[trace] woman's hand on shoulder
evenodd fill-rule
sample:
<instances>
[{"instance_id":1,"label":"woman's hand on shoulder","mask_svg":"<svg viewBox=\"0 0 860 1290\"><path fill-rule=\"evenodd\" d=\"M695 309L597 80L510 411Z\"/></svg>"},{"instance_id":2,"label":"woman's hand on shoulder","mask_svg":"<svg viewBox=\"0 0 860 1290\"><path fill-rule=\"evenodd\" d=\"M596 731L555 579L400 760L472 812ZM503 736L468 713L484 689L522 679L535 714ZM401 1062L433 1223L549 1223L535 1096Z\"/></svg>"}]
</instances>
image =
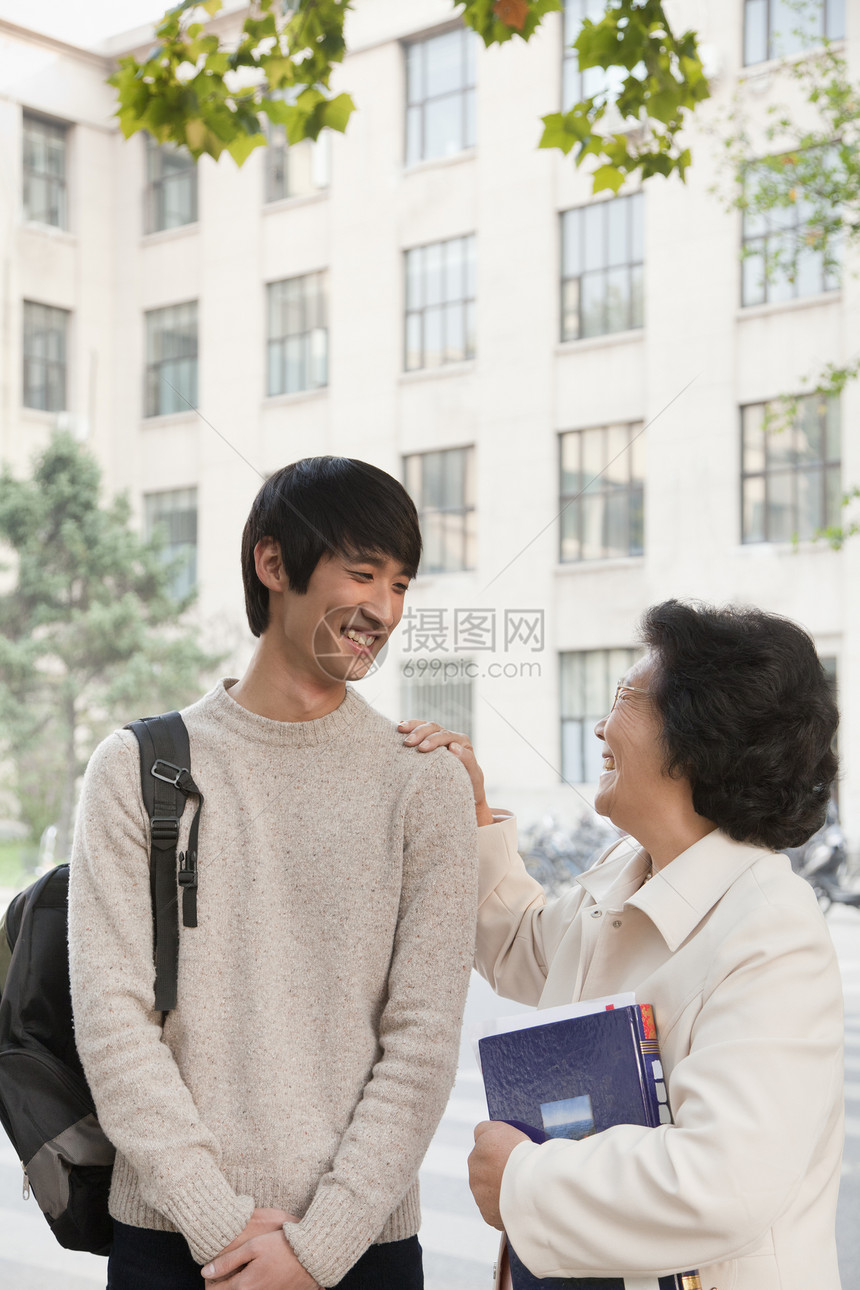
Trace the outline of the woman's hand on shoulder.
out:
<instances>
[{"instance_id":1,"label":"woman's hand on shoulder","mask_svg":"<svg viewBox=\"0 0 860 1290\"><path fill-rule=\"evenodd\" d=\"M494 823L492 813L486 801L483 773L477 761L472 744L465 734L451 731L435 723L411 719L400 722L397 727L400 732L405 734L404 742L407 746L414 747L420 752L428 752L440 747L447 747L451 753L457 757L467 770L472 784L478 826Z\"/></svg>"}]
</instances>

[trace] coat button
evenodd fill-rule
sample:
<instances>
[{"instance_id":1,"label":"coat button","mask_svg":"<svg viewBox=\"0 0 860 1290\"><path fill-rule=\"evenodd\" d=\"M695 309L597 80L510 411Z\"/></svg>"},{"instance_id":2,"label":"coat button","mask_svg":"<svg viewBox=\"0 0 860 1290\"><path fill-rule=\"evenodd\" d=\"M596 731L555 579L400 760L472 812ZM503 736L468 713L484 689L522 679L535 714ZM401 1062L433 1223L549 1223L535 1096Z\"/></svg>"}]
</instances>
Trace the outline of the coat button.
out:
<instances>
[{"instance_id":1,"label":"coat button","mask_svg":"<svg viewBox=\"0 0 860 1290\"><path fill-rule=\"evenodd\" d=\"M602 916L602 911L599 909L595 909L591 911L591 916L594 918L598 918Z\"/></svg>"},{"instance_id":2,"label":"coat button","mask_svg":"<svg viewBox=\"0 0 860 1290\"><path fill-rule=\"evenodd\" d=\"M622 925L622 921L617 919L612 921L612 926L615 928L620 928Z\"/></svg>"}]
</instances>

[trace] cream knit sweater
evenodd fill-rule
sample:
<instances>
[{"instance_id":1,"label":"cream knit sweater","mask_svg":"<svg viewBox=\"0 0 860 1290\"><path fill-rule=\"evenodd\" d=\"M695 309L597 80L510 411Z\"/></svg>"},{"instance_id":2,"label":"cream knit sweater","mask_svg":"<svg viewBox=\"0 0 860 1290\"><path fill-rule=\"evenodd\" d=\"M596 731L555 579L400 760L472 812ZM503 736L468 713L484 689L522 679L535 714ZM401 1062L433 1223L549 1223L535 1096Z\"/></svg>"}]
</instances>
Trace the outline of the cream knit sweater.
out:
<instances>
[{"instance_id":1,"label":"cream knit sweater","mask_svg":"<svg viewBox=\"0 0 860 1290\"><path fill-rule=\"evenodd\" d=\"M476 829L470 784L464 768L444 750L421 756L349 687L341 707L314 722L280 723L250 713L229 697L227 680L183 713L190 736L192 773L205 797L199 839L199 927L181 930L178 1007L165 1022L153 1011L154 979L147 834L136 741L130 731L118 731L98 747L89 764L79 809L70 882L70 961L77 1044L103 1127L118 1149L111 1194L111 1214L130 1225L182 1232L198 1262L207 1262L241 1232L254 1206L284 1208L302 1218L285 1229L299 1259L322 1286L335 1286L371 1243L406 1238L419 1230L417 1170L444 1108L455 1072L459 1032L473 950L476 894ZM187 806L182 823L181 848L193 813Z\"/></svg>"}]
</instances>

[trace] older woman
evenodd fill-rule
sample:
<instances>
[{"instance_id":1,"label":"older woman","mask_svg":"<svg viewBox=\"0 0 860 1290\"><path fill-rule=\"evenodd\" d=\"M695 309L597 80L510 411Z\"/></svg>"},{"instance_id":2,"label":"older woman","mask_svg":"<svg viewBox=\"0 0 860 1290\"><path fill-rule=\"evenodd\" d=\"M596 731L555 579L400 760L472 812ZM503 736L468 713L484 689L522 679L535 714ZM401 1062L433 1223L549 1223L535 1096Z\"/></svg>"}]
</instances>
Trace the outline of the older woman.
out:
<instances>
[{"instance_id":1,"label":"older woman","mask_svg":"<svg viewBox=\"0 0 860 1290\"><path fill-rule=\"evenodd\" d=\"M403 723L424 752L446 743L468 768L475 786L482 852L477 967L500 994L543 1007L631 990L654 1007L674 1122L657 1128L621 1125L579 1141L553 1140L538 1146L504 1123L479 1124L469 1170L472 1189L486 1221L505 1229L520 1258L539 1277L625 1277L653 1286L660 1274L699 1267L704 1290L839 1290L834 1231L843 1134L841 985L834 950L811 888L795 875L779 848L803 842L822 821L837 763L830 748L838 717L824 672L807 633L785 619L752 609L719 610L670 601L647 612L642 633L647 652L620 681L611 711L595 728L604 761L594 807L630 836L610 848L562 897L548 902L517 856L515 822L492 814L484 798L482 777L467 739L434 726Z\"/></svg>"}]
</instances>

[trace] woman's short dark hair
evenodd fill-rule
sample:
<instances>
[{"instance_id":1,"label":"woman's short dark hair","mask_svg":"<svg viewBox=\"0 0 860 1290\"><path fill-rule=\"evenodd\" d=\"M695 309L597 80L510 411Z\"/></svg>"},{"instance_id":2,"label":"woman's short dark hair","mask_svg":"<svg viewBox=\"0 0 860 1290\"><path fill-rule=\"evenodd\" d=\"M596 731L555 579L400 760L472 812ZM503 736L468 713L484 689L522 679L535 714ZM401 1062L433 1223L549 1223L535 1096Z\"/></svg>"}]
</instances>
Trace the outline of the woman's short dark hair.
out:
<instances>
[{"instance_id":1,"label":"woman's short dark hair","mask_svg":"<svg viewBox=\"0 0 860 1290\"><path fill-rule=\"evenodd\" d=\"M242 535L242 563L247 617L253 634L260 637L269 621L269 593L256 574L254 552L257 542L267 537L277 540L291 590L304 595L316 566L324 555L382 555L400 561L408 577L416 576L422 547L417 513L413 502L401 484L383 470L359 460L332 456L305 458L278 470L266 481L255 498Z\"/></svg>"},{"instance_id":2,"label":"woman's short dark hair","mask_svg":"<svg viewBox=\"0 0 860 1290\"><path fill-rule=\"evenodd\" d=\"M831 746L839 719L831 685L808 634L792 620L754 608L736 607L719 608L670 600L649 609L642 622L642 638L656 656L655 676L648 682L662 719L668 771L691 782L694 809L736 840L775 849L801 845L822 825L838 763Z\"/></svg>"}]
</instances>

